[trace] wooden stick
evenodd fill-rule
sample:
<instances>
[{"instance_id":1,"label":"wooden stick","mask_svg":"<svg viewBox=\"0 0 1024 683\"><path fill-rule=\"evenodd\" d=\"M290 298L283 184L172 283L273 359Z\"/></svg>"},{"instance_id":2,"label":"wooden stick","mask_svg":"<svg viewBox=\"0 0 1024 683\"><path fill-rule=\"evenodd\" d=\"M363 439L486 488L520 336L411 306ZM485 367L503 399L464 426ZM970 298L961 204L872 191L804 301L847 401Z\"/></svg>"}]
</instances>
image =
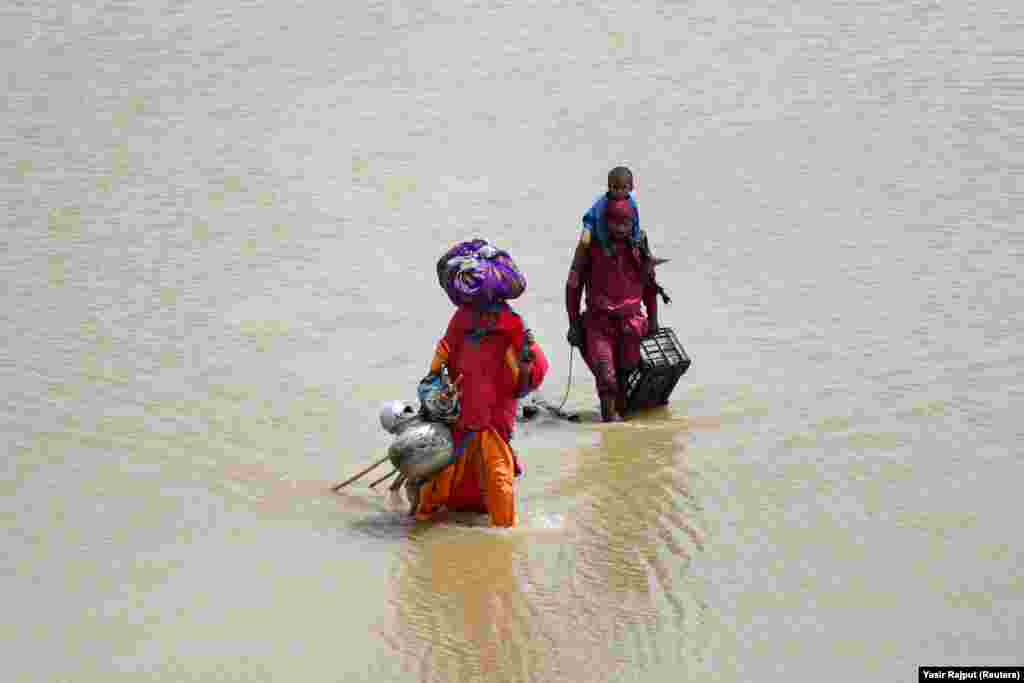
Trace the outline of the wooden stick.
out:
<instances>
[{"instance_id":1,"label":"wooden stick","mask_svg":"<svg viewBox=\"0 0 1024 683\"><path fill-rule=\"evenodd\" d=\"M393 476L398 472L398 468L394 468L390 473L379 479L370 484L370 488L375 488L376 485L388 479Z\"/></svg>"},{"instance_id":2,"label":"wooden stick","mask_svg":"<svg viewBox=\"0 0 1024 683\"><path fill-rule=\"evenodd\" d=\"M382 464L390 458L390 453L368 467L332 488L332 490L336 492L349 484L365 475L378 466Z\"/></svg>"}]
</instances>

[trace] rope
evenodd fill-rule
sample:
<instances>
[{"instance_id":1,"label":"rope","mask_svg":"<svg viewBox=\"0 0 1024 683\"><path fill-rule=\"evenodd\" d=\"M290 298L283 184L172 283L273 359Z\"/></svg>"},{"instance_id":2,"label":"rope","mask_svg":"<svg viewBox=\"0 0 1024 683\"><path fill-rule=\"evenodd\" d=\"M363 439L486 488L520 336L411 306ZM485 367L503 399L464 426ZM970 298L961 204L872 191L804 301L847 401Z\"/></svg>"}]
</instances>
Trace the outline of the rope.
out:
<instances>
[{"instance_id":1,"label":"rope","mask_svg":"<svg viewBox=\"0 0 1024 683\"><path fill-rule=\"evenodd\" d=\"M569 367L566 391L561 403L558 408L558 411L561 412L567 400L572 382L572 368L574 347L570 344Z\"/></svg>"}]
</instances>

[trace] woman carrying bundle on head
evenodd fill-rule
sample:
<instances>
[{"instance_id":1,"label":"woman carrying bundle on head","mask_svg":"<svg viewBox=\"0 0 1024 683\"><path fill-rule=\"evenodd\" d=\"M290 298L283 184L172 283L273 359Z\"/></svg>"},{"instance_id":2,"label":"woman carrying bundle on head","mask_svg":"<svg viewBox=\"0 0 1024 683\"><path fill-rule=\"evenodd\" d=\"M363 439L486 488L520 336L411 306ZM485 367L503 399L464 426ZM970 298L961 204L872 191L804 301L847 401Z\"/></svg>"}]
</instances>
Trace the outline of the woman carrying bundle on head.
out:
<instances>
[{"instance_id":1,"label":"woman carrying bundle on head","mask_svg":"<svg viewBox=\"0 0 1024 683\"><path fill-rule=\"evenodd\" d=\"M540 386L550 366L521 318L507 302L525 292L526 281L507 253L480 239L456 245L437 262L438 281L456 307L445 334L436 347L427 380L446 369L458 388L461 410L452 430L457 460L427 482L409 491L413 512L419 520L429 520L442 509L487 513L493 526L512 527L517 521L513 479L523 471L511 445L518 400Z\"/></svg>"}]
</instances>

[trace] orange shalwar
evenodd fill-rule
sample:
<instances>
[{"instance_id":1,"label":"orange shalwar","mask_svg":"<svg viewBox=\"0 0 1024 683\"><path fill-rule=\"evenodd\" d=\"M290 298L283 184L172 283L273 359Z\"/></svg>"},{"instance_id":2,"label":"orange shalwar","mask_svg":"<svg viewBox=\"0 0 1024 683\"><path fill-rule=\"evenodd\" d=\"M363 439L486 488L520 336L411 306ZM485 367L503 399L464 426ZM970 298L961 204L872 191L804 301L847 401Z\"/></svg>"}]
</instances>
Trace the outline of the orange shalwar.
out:
<instances>
[{"instance_id":1,"label":"orange shalwar","mask_svg":"<svg viewBox=\"0 0 1024 683\"><path fill-rule=\"evenodd\" d=\"M525 342L525 329L521 319L506 303L486 313L461 305L453 315L444 338L437 345L431 365L431 373L440 373L446 366L451 377L458 381L461 398L461 411L453 431L457 451L462 449L462 456L420 488L416 519L426 520L442 509L488 513L493 526L510 527L518 523L513 485L518 463L509 442L514 430L519 388L519 354ZM548 369L548 362L535 342L532 346L534 360L526 390L531 391L539 387Z\"/></svg>"}]
</instances>

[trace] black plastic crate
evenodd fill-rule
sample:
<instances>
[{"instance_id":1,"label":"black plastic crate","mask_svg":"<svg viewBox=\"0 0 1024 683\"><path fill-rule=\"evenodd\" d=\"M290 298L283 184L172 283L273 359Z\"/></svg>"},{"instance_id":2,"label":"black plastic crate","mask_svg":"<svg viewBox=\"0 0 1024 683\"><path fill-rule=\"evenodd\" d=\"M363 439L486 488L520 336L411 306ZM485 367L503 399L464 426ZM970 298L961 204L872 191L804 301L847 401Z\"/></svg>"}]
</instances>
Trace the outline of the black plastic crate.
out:
<instances>
[{"instance_id":1,"label":"black plastic crate","mask_svg":"<svg viewBox=\"0 0 1024 683\"><path fill-rule=\"evenodd\" d=\"M640 343L641 363L626 377L626 412L632 412L638 410L666 404L679 379L690 367L691 361L671 328L662 327L656 332L641 339Z\"/></svg>"}]
</instances>

